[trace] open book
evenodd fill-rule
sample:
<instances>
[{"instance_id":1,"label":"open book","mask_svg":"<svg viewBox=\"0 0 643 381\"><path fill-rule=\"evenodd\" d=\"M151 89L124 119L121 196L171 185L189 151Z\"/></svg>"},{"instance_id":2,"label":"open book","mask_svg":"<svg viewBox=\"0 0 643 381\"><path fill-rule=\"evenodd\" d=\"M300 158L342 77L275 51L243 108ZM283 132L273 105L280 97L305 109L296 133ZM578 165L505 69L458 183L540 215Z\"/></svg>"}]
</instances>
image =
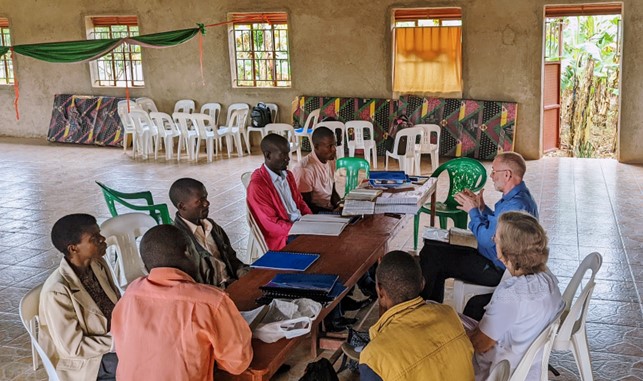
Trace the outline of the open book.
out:
<instances>
[{"instance_id":1,"label":"open book","mask_svg":"<svg viewBox=\"0 0 643 381\"><path fill-rule=\"evenodd\" d=\"M350 220L349 218L344 218L338 215L320 214L315 215L306 215L294 223L289 233L291 235L301 235L303 234L312 235L339 236Z\"/></svg>"}]
</instances>

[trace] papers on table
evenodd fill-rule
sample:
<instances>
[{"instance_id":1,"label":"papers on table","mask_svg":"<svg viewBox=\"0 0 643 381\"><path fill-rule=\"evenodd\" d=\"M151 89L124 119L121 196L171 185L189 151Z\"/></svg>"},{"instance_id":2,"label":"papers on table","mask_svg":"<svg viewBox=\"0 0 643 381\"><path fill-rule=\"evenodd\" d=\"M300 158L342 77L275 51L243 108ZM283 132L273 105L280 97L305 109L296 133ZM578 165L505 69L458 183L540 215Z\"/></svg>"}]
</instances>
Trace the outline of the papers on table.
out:
<instances>
[{"instance_id":1,"label":"papers on table","mask_svg":"<svg viewBox=\"0 0 643 381\"><path fill-rule=\"evenodd\" d=\"M293 224L289 233L291 235L301 235L303 234L312 235L339 236L350 220L337 215L323 214L318 214L316 215L310 214L304 216Z\"/></svg>"}]
</instances>

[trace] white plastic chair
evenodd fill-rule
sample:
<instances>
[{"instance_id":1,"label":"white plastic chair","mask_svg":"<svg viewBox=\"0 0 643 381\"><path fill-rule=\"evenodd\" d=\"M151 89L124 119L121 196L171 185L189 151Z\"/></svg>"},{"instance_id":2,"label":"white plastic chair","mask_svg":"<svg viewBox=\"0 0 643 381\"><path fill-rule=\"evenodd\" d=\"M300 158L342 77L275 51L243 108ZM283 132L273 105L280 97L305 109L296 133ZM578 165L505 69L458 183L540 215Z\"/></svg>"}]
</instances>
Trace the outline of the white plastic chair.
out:
<instances>
[{"instance_id":1,"label":"white plastic chair","mask_svg":"<svg viewBox=\"0 0 643 381\"><path fill-rule=\"evenodd\" d=\"M499 362L492 368L486 381L508 381L511 375L510 369L510 365L509 361L505 359Z\"/></svg>"},{"instance_id":2,"label":"white plastic chair","mask_svg":"<svg viewBox=\"0 0 643 381\"><path fill-rule=\"evenodd\" d=\"M420 127L425 131L420 146L420 150L416 159L416 173L421 175L420 170L421 154L431 154L431 172L435 171L439 165L439 151L441 132L441 127L434 124L418 124L413 127ZM432 136L435 136L436 144L431 144Z\"/></svg>"},{"instance_id":3,"label":"white plastic chair","mask_svg":"<svg viewBox=\"0 0 643 381\"><path fill-rule=\"evenodd\" d=\"M120 118L121 122L123 126L123 139L122 141L124 152L126 152L128 143L127 135L132 135L132 155L135 156L135 128L133 123L128 115L129 111L140 107L133 101L122 100L118 102L117 107L117 112ZM128 109L128 101L129 103L129 110Z\"/></svg>"},{"instance_id":4,"label":"white plastic chair","mask_svg":"<svg viewBox=\"0 0 643 381\"><path fill-rule=\"evenodd\" d=\"M328 128L335 133L336 137L339 136L337 140L336 155L338 159L344 157L344 152L346 131L344 123L337 121L324 121L316 124L315 129L320 127L324 127Z\"/></svg>"},{"instance_id":5,"label":"white plastic chair","mask_svg":"<svg viewBox=\"0 0 643 381\"><path fill-rule=\"evenodd\" d=\"M404 171L408 174L420 175L419 155L416 155L416 142L419 138L420 143L424 138L424 129L416 126L415 127L407 128L400 130L396 133L393 148L393 152L386 151L385 158L385 170L388 170L389 157L398 161L400 170ZM401 138L406 138L405 154L399 154Z\"/></svg>"},{"instance_id":6,"label":"white plastic chair","mask_svg":"<svg viewBox=\"0 0 643 381\"><path fill-rule=\"evenodd\" d=\"M572 351L575 360L581 376L581 381L592 381L593 379L589 349L586 332L586 318L589 305L595 284L595 276L602 264L602 256L597 252L593 252L585 257L579 266L563 294L563 299L565 302L565 307L562 314L562 323L554 340L553 349L559 351ZM581 289L578 297L574 302L574 298L585 276L588 271L592 271L589 279Z\"/></svg>"},{"instance_id":7,"label":"white plastic chair","mask_svg":"<svg viewBox=\"0 0 643 381\"><path fill-rule=\"evenodd\" d=\"M308 138L312 149L312 134L314 129L318 122L320 115L320 109L316 109L311 112L308 116L303 126L294 130L295 132L295 136L297 136L299 140L300 146L304 137Z\"/></svg>"},{"instance_id":8,"label":"white plastic chair","mask_svg":"<svg viewBox=\"0 0 643 381\"><path fill-rule=\"evenodd\" d=\"M183 99L176 102L174 108L174 113L180 112L187 113L191 113L195 111L195 102L192 100L187 99Z\"/></svg>"},{"instance_id":9,"label":"white plastic chair","mask_svg":"<svg viewBox=\"0 0 643 381\"><path fill-rule=\"evenodd\" d=\"M243 141L245 141L248 153L251 154L248 135L247 129L248 123L248 119L250 112L250 108L248 104L244 103L234 103L228 106L226 122L229 127L230 125L230 121L234 112L238 110L245 111L244 115L239 123L234 125L239 129L239 133ZM240 152L244 152L242 146ZM226 138L226 142L228 141ZM239 155L242 156L242 154Z\"/></svg>"},{"instance_id":10,"label":"white plastic chair","mask_svg":"<svg viewBox=\"0 0 643 381\"><path fill-rule=\"evenodd\" d=\"M345 123L346 131L346 139L349 152L349 157L354 157L356 148L364 150L364 157L373 168L377 168L377 155L376 144L374 138L374 132L373 125L370 121L355 120L353 121L349 121ZM368 131L369 135L369 139L365 139L365 131ZM372 164L371 161L371 154L372 156Z\"/></svg>"},{"instance_id":11,"label":"white plastic chair","mask_svg":"<svg viewBox=\"0 0 643 381\"><path fill-rule=\"evenodd\" d=\"M210 103L203 104L200 110L200 113L209 115L213 120L217 127L219 123L219 119L221 111L221 104L214 102Z\"/></svg>"},{"instance_id":12,"label":"white plastic chair","mask_svg":"<svg viewBox=\"0 0 643 381\"><path fill-rule=\"evenodd\" d=\"M195 127L192 123L190 113L176 112L171 116L179 128L181 135L178 145L177 152L177 161L180 160L182 148L184 145L188 155L188 160L196 160L196 143L198 138L198 134Z\"/></svg>"},{"instance_id":13,"label":"white plastic chair","mask_svg":"<svg viewBox=\"0 0 643 381\"><path fill-rule=\"evenodd\" d=\"M461 313L465 310L466 305L471 298L477 295L491 294L495 291L495 287L485 286L475 284L466 282L459 279L453 278L453 304L446 302L450 305L458 312ZM501 279L501 282L512 276L506 269Z\"/></svg>"},{"instance_id":14,"label":"white plastic chair","mask_svg":"<svg viewBox=\"0 0 643 381\"><path fill-rule=\"evenodd\" d=\"M247 222L250 229L250 233L248 238L247 255L250 263L257 259L267 252L268 248L262 233L249 209L247 207ZM241 175L241 180L246 190L251 178L252 172L246 172Z\"/></svg>"},{"instance_id":15,"label":"white plastic chair","mask_svg":"<svg viewBox=\"0 0 643 381\"><path fill-rule=\"evenodd\" d=\"M145 97L141 97L136 99L136 104L138 105L144 110L149 113L152 112L159 112L155 103L151 98Z\"/></svg>"},{"instance_id":16,"label":"white plastic chair","mask_svg":"<svg viewBox=\"0 0 643 381\"><path fill-rule=\"evenodd\" d=\"M147 159L148 153L154 151L154 158L157 159L159 142L157 128L152 122L147 112L139 108L131 110L129 114L128 114L134 125L136 133L135 139L137 147L140 149L143 159ZM136 150L133 155L136 156Z\"/></svg>"},{"instance_id":17,"label":"white plastic chair","mask_svg":"<svg viewBox=\"0 0 643 381\"><path fill-rule=\"evenodd\" d=\"M546 381L548 373L548 362L550 355L554 338L560 322L560 313L538 336L530 346L514 370L509 380L512 381L522 381L526 380L529 372L534 363L540 361L540 379Z\"/></svg>"},{"instance_id":18,"label":"white plastic chair","mask_svg":"<svg viewBox=\"0 0 643 381\"><path fill-rule=\"evenodd\" d=\"M28 292L20 301L19 312L22 323L29 335L31 344L33 369L34 371L38 369L38 358L39 356L44 366L50 381L58 381L59 379L53 364L43 348L39 345L38 337L40 329L39 312L39 301L42 288L42 283Z\"/></svg>"},{"instance_id":19,"label":"white plastic chair","mask_svg":"<svg viewBox=\"0 0 643 381\"><path fill-rule=\"evenodd\" d=\"M218 148L219 144L215 145L215 139L218 143L220 137L217 131L215 122L210 115L199 113L190 114L192 122L196 129L198 137L197 139L195 151L196 155L196 160L198 160L198 155L200 148L201 141L205 141L208 162L212 162L213 158L213 153L218 156Z\"/></svg>"},{"instance_id":20,"label":"white plastic chair","mask_svg":"<svg viewBox=\"0 0 643 381\"><path fill-rule=\"evenodd\" d=\"M166 160L169 160L173 158L174 138L180 138L181 134L179 129L174 122L171 116L162 112L150 112L149 116L157 130L161 142L163 142L164 149L166 153Z\"/></svg>"},{"instance_id":21,"label":"white plastic chair","mask_svg":"<svg viewBox=\"0 0 643 381\"><path fill-rule=\"evenodd\" d=\"M109 256L106 259L112 270L115 282L120 289L122 294L127 285L137 278L148 274L141 258L136 240L143 235L151 228L157 225L156 220L149 215L144 213L128 213L116 216L109 219L102 223L100 229L102 235L106 237L106 242ZM116 258L110 258L112 253ZM110 248L115 245L115 250Z\"/></svg>"},{"instance_id":22,"label":"white plastic chair","mask_svg":"<svg viewBox=\"0 0 643 381\"><path fill-rule=\"evenodd\" d=\"M270 123L265 126L266 134L275 133L284 136L288 140L290 148L289 155L290 157L294 151L297 153L297 160L301 162L301 147L297 138L295 135L293 126L283 123Z\"/></svg>"},{"instance_id":23,"label":"white plastic chair","mask_svg":"<svg viewBox=\"0 0 643 381\"><path fill-rule=\"evenodd\" d=\"M266 105L269 109L271 113L271 119L272 123L277 123L278 111L278 105L274 103L265 103Z\"/></svg>"},{"instance_id":24,"label":"white plastic chair","mask_svg":"<svg viewBox=\"0 0 643 381\"><path fill-rule=\"evenodd\" d=\"M228 118L227 125L219 128L218 130L219 136L226 138L226 145L228 157L230 159L233 141L237 148L238 155L239 157L243 156L242 140L241 135L245 127L245 121L247 117L248 111L247 109L240 108L233 111Z\"/></svg>"}]
</instances>

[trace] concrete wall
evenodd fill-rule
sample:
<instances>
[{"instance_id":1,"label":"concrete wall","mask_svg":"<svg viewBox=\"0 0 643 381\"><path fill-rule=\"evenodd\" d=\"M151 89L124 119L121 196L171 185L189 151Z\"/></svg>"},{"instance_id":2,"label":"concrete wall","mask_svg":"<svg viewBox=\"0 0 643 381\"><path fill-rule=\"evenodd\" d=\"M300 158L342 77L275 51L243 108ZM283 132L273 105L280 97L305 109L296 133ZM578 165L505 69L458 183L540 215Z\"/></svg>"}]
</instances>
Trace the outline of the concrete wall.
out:
<instances>
[{"instance_id":1,"label":"concrete wall","mask_svg":"<svg viewBox=\"0 0 643 381\"><path fill-rule=\"evenodd\" d=\"M200 103L215 101L225 105L235 102L254 104L261 100L278 103L282 121L288 121L292 100L299 94L391 98L391 56L390 11L395 7L460 6L463 13L463 98L515 101L519 103L516 150L532 160L541 156L541 97L543 14L544 0L453 0L401 1L383 0L266 1L230 0L208 2L193 0L114 0L102 3L86 0L47 1L29 0L0 0L0 15L10 19L14 44L85 39L84 15L136 14L143 34L190 27L197 22L212 23L226 20L226 12L263 11L286 11L289 15L291 59L293 83L290 89L236 89L231 86L227 33L227 27L210 28L205 38L205 88L201 83L197 39L177 47L160 50L143 49L145 88L131 90L131 96L148 96L154 99L162 110L170 110L177 99L190 98ZM100 89L91 87L88 64L51 64L18 55L16 63L21 95L20 101L21 119L16 122L13 107L13 88L0 87L0 135L45 137L47 133L54 93L124 95L124 89ZM643 118L639 117L637 106L643 98L643 66L636 64L643 59L643 45L639 41L643 33L643 9L637 0L624 0L624 43L622 99L619 160L626 162L643 162ZM555 0L554 4L582 2L570 0Z\"/></svg>"}]
</instances>

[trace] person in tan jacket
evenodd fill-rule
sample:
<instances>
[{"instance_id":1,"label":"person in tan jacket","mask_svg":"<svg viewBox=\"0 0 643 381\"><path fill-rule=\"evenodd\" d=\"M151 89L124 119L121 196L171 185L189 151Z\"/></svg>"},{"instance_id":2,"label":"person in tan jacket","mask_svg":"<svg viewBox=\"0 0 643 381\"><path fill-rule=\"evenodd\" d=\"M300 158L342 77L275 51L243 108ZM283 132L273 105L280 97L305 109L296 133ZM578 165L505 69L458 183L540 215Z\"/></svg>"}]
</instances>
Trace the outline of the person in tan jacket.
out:
<instances>
[{"instance_id":1,"label":"person in tan jacket","mask_svg":"<svg viewBox=\"0 0 643 381\"><path fill-rule=\"evenodd\" d=\"M106 244L94 217L86 214L72 214L59 219L53 226L51 236L53 244L63 255L59 268L54 271L44 283L40 297L39 313L41 321L40 341L54 364L61 381L115 380L117 360L110 331L112 311L120 295L113 281L107 264L103 257L106 251Z\"/></svg>"}]
</instances>

